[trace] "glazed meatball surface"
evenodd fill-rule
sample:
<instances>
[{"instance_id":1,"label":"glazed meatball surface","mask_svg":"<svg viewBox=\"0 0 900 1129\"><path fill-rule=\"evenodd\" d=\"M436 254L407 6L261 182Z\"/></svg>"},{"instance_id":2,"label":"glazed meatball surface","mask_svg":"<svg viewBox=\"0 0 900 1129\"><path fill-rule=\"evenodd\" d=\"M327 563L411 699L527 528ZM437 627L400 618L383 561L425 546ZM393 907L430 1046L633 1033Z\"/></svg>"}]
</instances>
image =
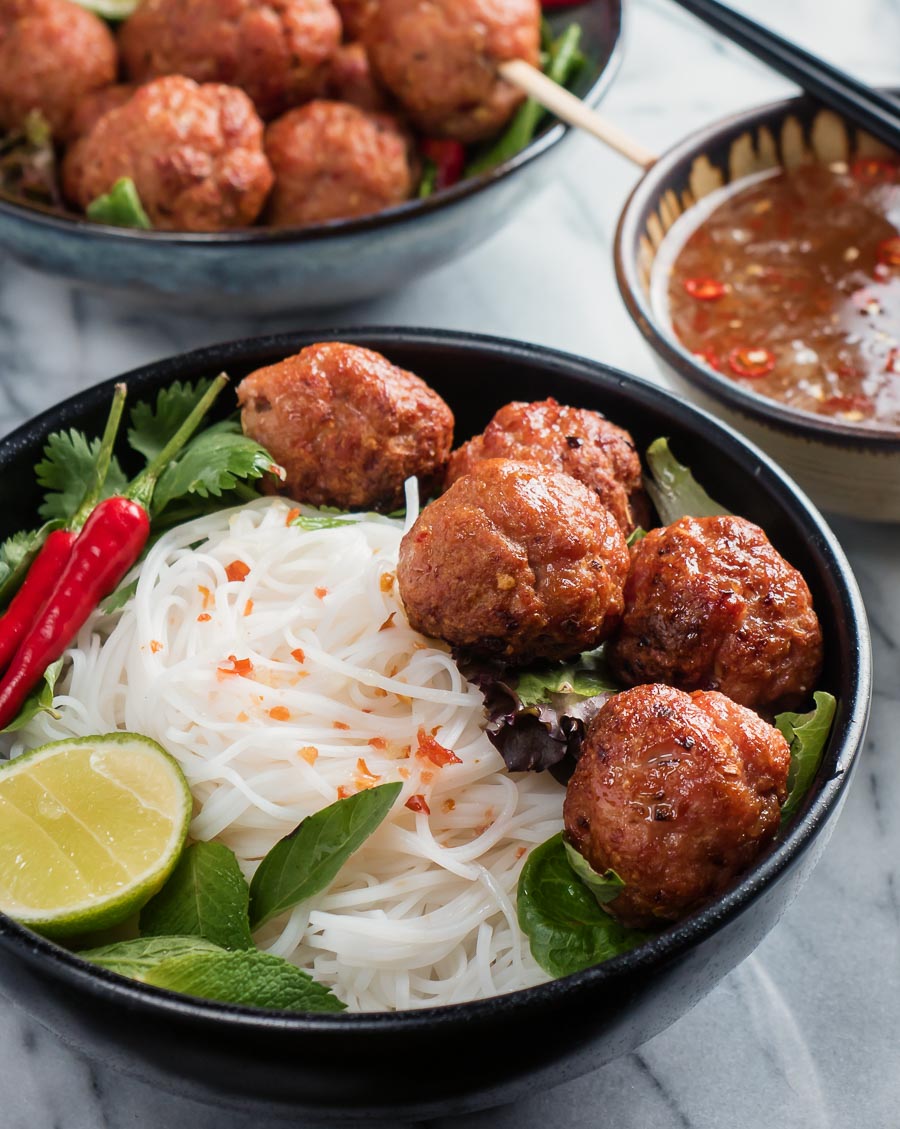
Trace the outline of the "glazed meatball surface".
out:
<instances>
[{"instance_id":1,"label":"glazed meatball surface","mask_svg":"<svg viewBox=\"0 0 900 1129\"><path fill-rule=\"evenodd\" d=\"M268 221L277 226L301 226L371 214L408 199L413 187L409 140L396 121L388 115L371 115L347 103L314 101L281 117L267 128L265 140L266 151L276 178L268 212Z\"/></svg>"},{"instance_id":2,"label":"glazed meatball surface","mask_svg":"<svg viewBox=\"0 0 900 1129\"><path fill-rule=\"evenodd\" d=\"M641 928L679 919L721 893L753 863L779 830L781 806L786 797L790 752L783 735L751 711L714 692L686 693L665 685L643 685L614 696L589 724L576 770L568 786L563 810L568 839L600 874L611 867L625 881L624 890L604 908L625 924Z\"/></svg>"},{"instance_id":3,"label":"glazed meatball surface","mask_svg":"<svg viewBox=\"0 0 900 1129\"><path fill-rule=\"evenodd\" d=\"M385 93L373 78L364 46L358 42L342 44L331 60L324 95L329 100L349 103L364 111L378 113L388 110L388 100Z\"/></svg>"},{"instance_id":4,"label":"glazed meatball surface","mask_svg":"<svg viewBox=\"0 0 900 1129\"><path fill-rule=\"evenodd\" d=\"M533 403L514 402L500 409L482 434L458 448L451 456L447 477L448 484L471 471L478 461L487 458L505 458L540 464L571 475L595 491L599 499L614 515L627 535L643 520L648 507L643 493L641 463L630 434L613 424L598 412L561 406L553 399Z\"/></svg>"},{"instance_id":5,"label":"glazed meatball surface","mask_svg":"<svg viewBox=\"0 0 900 1129\"><path fill-rule=\"evenodd\" d=\"M90 131L99 119L111 110L116 109L125 104L134 94L137 88L130 84L115 84L92 92L80 98L68 120L66 128L66 140L70 144Z\"/></svg>"},{"instance_id":6,"label":"glazed meatball surface","mask_svg":"<svg viewBox=\"0 0 900 1129\"><path fill-rule=\"evenodd\" d=\"M405 479L417 475L425 498L441 480L452 443L453 416L447 404L418 377L394 365L375 351L340 343L320 343L307 347L295 356L246 376L238 388L244 431L265 446L288 473L282 491L298 501L347 509L376 508L391 511L403 504Z\"/></svg>"},{"instance_id":7,"label":"glazed meatball surface","mask_svg":"<svg viewBox=\"0 0 900 1129\"><path fill-rule=\"evenodd\" d=\"M209 232L250 225L260 213L272 183L272 172L262 148L262 124L249 98L237 88L213 84L199 86L190 79L172 76L142 86L124 105L106 112L68 152L63 165L63 186L68 199L83 209L122 177L132 177L144 207L156 229Z\"/></svg>"},{"instance_id":8,"label":"glazed meatball surface","mask_svg":"<svg viewBox=\"0 0 900 1129\"><path fill-rule=\"evenodd\" d=\"M808 587L800 573L783 559L759 527L737 516L683 518L666 528L654 530L633 547L631 571L625 589L625 614L608 652L613 671L627 685L664 681L685 690L716 689L745 706L764 710L800 704L815 687L823 662L822 634Z\"/></svg>"},{"instance_id":9,"label":"glazed meatball surface","mask_svg":"<svg viewBox=\"0 0 900 1129\"><path fill-rule=\"evenodd\" d=\"M55 136L63 136L71 114L81 96L115 82L117 67L117 54L114 40L106 24L96 16L69 0L0 0L0 129L9 130L20 127L30 111L37 108L47 119Z\"/></svg>"},{"instance_id":10,"label":"glazed meatball surface","mask_svg":"<svg viewBox=\"0 0 900 1129\"><path fill-rule=\"evenodd\" d=\"M491 137L503 127L524 98L517 90L497 77L496 65L517 57L539 66L540 6L537 0L388 0L379 0L365 26L363 35L375 75L398 98L417 125L426 134L454 138L467 143Z\"/></svg>"},{"instance_id":11,"label":"glazed meatball surface","mask_svg":"<svg viewBox=\"0 0 900 1129\"><path fill-rule=\"evenodd\" d=\"M508 460L482 460L425 509L401 543L397 576L408 619L415 629L468 650L514 663L570 657L597 646L615 625L622 609L622 588L628 568L628 549L614 516L601 505L594 492L567 475Z\"/></svg>"},{"instance_id":12,"label":"glazed meatball surface","mask_svg":"<svg viewBox=\"0 0 900 1129\"><path fill-rule=\"evenodd\" d=\"M129 75L138 82L169 74L180 74L202 82L218 82L240 87L250 95L264 119L272 118L318 93L325 76L327 65L341 40L341 19L330 0L144 0L120 31L120 48Z\"/></svg>"},{"instance_id":13,"label":"glazed meatball surface","mask_svg":"<svg viewBox=\"0 0 900 1129\"><path fill-rule=\"evenodd\" d=\"M341 18L345 39L349 41L356 40L361 36L372 9L377 0L334 0L336 6Z\"/></svg>"}]
</instances>

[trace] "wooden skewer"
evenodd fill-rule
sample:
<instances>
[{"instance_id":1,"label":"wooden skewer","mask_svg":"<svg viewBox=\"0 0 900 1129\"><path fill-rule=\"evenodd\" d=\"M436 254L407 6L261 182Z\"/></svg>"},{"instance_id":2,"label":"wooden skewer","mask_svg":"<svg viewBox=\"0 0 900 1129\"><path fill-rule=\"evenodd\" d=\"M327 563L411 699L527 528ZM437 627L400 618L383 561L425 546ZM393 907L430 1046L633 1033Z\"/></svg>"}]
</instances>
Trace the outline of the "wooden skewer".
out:
<instances>
[{"instance_id":1,"label":"wooden skewer","mask_svg":"<svg viewBox=\"0 0 900 1129\"><path fill-rule=\"evenodd\" d=\"M500 64L498 69L504 79L524 92L556 116L570 125L586 131L640 167L646 169L656 162L656 156L642 146L539 70L523 60L510 60Z\"/></svg>"}]
</instances>

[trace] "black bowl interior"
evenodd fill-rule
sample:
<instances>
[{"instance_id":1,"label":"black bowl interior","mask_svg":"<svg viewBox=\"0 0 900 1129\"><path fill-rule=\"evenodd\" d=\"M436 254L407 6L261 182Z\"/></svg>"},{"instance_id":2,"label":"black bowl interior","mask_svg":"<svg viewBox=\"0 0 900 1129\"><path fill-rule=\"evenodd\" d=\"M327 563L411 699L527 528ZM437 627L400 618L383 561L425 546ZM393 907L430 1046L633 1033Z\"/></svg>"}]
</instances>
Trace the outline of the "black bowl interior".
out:
<instances>
[{"instance_id":1,"label":"black bowl interior","mask_svg":"<svg viewBox=\"0 0 900 1129\"><path fill-rule=\"evenodd\" d=\"M767 426L826 442L861 444L883 450L900 450L900 436L895 429L855 426L843 421L804 412L763 396L696 362L691 352L680 344L650 300L650 279L657 252L670 227L706 194L756 172L813 161L828 164L837 161L851 162L858 157L889 155L890 150L811 98L803 97L771 104L740 113L699 130L666 152L639 181L622 212L615 240L615 265L620 291L631 316L656 353L687 381Z\"/></svg>"},{"instance_id":2,"label":"black bowl interior","mask_svg":"<svg viewBox=\"0 0 900 1129\"><path fill-rule=\"evenodd\" d=\"M201 245L225 243L304 242L381 227L449 206L510 175L555 147L570 129L548 115L530 144L503 163L423 200L414 199L372 215L356 219L336 220L304 228L269 228L262 226L211 234L178 232L144 231L109 226L88 221L81 216L36 205L25 205L0 196L0 213L29 218L42 226L70 228L75 227L98 235L131 241L192 243ZM599 101L614 76L618 64L622 21L622 0L586 0L564 10L547 12L546 17L555 34L559 34L573 21L582 27L581 49L586 62L571 85L572 92L589 104Z\"/></svg>"},{"instance_id":3,"label":"black bowl interior","mask_svg":"<svg viewBox=\"0 0 900 1129\"><path fill-rule=\"evenodd\" d=\"M668 435L676 453L723 504L763 526L776 546L808 580L824 627L827 661L821 685L839 697L839 713L820 773L800 815L771 851L723 898L631 953L548 985L481 1002L418 1012L333 1017L285 1015L198 1001L143 987L88 966L69 953L0 915L0 990L9 991L66 1038L107 1054L126 1069L174 1075L208 1075L213 1091L262 1087L271 1099L323 1108L450 1109L448 1094L479 1094L482 1102L510 1096L551 1068L556 1082L632 1048L688 1008L760 940L789 898L778 894L769 918L760 911L757 933L741 924L797 871L827 821L834 815L864 733L871 690L868 634L861 599L846 560L817 510L769 460L727 428L648 383L566 354L489 338L435 332L373 329L271 337L202 350L134 371L126 377L132 403L176 379L192 379L226 369L235 380L318 339L343 339L370 346L423 376L448 401L456 414L458 442L483 428L494 410L513 399L555 398L573 405L598 409L632 431L642 451L658 435ZM33 525L39 494L32 471L48 431L71 426L100 431L114 383L110 380L72 398L26 424L0 443L0 537ZM467 1058L465 1073L384 1081L390 1053L448 1054L474 1038L484 1059ZM368 1082L343 1074L334 1063L365 1060ZM527 1026L547 1023L558 1032L552 1050ZM529 1035L513 1048L509 1032L522 1024Z\"/></svg>"}]
</instances>

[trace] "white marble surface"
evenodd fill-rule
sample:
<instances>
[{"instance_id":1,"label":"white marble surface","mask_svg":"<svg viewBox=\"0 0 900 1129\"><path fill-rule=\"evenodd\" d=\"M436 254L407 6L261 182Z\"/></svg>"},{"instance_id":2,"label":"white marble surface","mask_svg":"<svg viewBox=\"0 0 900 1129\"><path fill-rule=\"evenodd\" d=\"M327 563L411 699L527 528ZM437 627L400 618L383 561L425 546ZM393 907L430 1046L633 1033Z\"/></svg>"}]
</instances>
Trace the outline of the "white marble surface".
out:
<instances>
[{"instance_id":1,"label":"white marble surface","mask_svg":"<svg viewBox=\"0 0 900 1129\"><path fill-rule=\"evenodd\" d=\"M691 1013L636 1054L577 1082L508 1109L453 1122L456 1129L614 1126L618 1129L766 1129L892 1129L900 1124L900 898L896 879L900 845L900 767L896 749L900 717L900 530L843 521L834 522L858 575L873 621L877 680L874 712L864 759L837 830L821 864L799 899L757 952ZM625 313L614 284L610 250L617 214L636 176L633 169L586 138L569 148L565 169L504 232L461 261L393 295L357 307L311 316L221 320L135 310L40 277L0 257L0 432L80 388L146 361L199 345L255 333L317 325L374 323L440 326L522 337L600 359L655 379L653 358ZM781 96L791 87L664 0L629 2L625 62L603 109L626 129L657 150L723 113ZM180 1124L149 1125L142 1116L140 1087L102 1094L85 1066L21 1016L0 1013L4 1063L0 1076L1 1129L181 1129ZM900 2L896 0L744 0L744 9L873 83L900 81ZM49 1079L70 1078L64 1101L50 1095ZM198 1112L193 1129L210 1129L219 1122Z\"/></svg>"}]
</instances>

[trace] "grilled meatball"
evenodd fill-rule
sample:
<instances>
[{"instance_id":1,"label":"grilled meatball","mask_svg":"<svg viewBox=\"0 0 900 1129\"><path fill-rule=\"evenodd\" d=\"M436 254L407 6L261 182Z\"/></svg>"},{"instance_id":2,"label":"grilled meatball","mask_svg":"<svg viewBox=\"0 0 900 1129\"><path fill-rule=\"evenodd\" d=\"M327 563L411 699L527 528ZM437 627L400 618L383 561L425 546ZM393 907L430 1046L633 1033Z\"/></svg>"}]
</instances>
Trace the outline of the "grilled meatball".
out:
<instances>
[{"instance_id":1,"label":"grilled meatball","mask_svg":"<svg viewBox=\"0 0 900 1129\"><path fill-rule=\"evenodd\" d=\"M497 77L497 63L517 58L539 65L540 5L537 0L422 0L379 0L365 25L363 35L375 75L398 98L419 128L429 135L455 138L467 144L490 137L503 127L524 98L520 91Z\"/></svg>"},{"instance_id":2,"label":"grilled meatball","mask_svg":"<svg viewBox=\"0 0 900 1129\"><path fill-rule=\"evenodd\" d=\"M341 17L345 39L349 41L358 39L361 35L376 0L333 0Z\"/></svg>"},{"instance_id":3,"label":"grilled meatball","mask_svg":"<svg viewBox=\"0 0 900 1129\"><path fill-rule=\"evenodd\" d=\"M285 114L266 129L266 151L276 177L268 215L270 223L280 226L305 226L330 220L364 216L402 202L410 196L413 185L409 141L394 118L387 115L372 115L345 103L316 101Z\"/></svg>"},{"instance_id":4,"label":"grilled meatball","mask_svg":"<svg viewBox=\"0 0 900 1129\"><path fill-rule=\"evenodd\" d=\"M499 657L511 663L526 663L534 659L565 659L597 646L617 623L622 607L622 589L628 567L628 551L616 520L591 491L572 477L508 459L482 460L423 511L401 544L397 576L410 625L423 633L480 654Z\"/></svg>"},{"instance_id":5,"label":"grilled meatball","mask_svg":"<svg viewBox=\"0 0 900 1129\"><path fill-rule=\"evenodd\" d=\"M68 120L65 132L66 141L70 144L89 132L100 118L113 109L117 109L131 99L137 88L130 84L114 84L89 93L80 98Z\"/></svg>"},{"instance_id":6,"label":"grilled meatball","mask_svg":"<svg viewBox=\"0 0 900 1129\"><path fill-rule=\"evenodd\" d=\"M96 16L69 0L0 0L0 131L19 128L31 110L39 110L48 121L55 136L63 136L69 116L81 96L115 81L117 66L116 46L108 27Z\"/></svg>"},{"instance_id":7,"label":"grilled meatball","mask_svg":"<svg viewBox=\"0 0 900 1129\"><path fill-rule=\"evenodd\" d=\"M643 520L648 508L643 492L640 460L630 434L607 420L598 412L561 406L553 398L537 403L514 402L500 409L482 434L458 448L451 456L447 477L448 484L471 471L478 461L487 458L506 458L540 464L571 475L594 490L601 501L614 515L627 535Z\"/></svg>"},{"instance_id":8,"label":"grilled meatball","mask_svg":"<svg viewBox=\"0 0 900 1129\"><path fill-rule=\"evenodd\" d=\"M324 95L330 100L349 103L364 111L378 113L388 109L388 98L373 78L364 46L359 41L342 45L331 60Z\"/></svg>"},{"instance_id":9,"label":"grilled meatball","mask_svg":"<svg viewBox=\"0 0 900 1129\"><path fill-rule=\"evenodd\" d=\"M142 86L123 106L107 111L69 151L63 164L63 186L68 199L83 209L98 196L107 192L120 177L131 177L153 225L159 229L208 232L250 225L260 213L272 182L272 173L262 148L262 124L249 98L239 89L216 84L198 85L190 79L172 76Z\"/></svg>"},{"instance_id":10,"label":"grilled meatball","mask_svg":"<svg viewBox=\"0 0 900 1129\"><path fill-rule=\"evenodd\" d=\"M298 355L248 375L238 388L244 431L265 446L288 473L282 491L298 501L349 509L395 509L403 503L405 479L417 475L425 498L441 480L452 443L453 415L443 400L418 377L398 367L376 352L343 343L319 343L303 349Z\"/></svg>"},{"instance_id":11,"label":"grilled meatball","mask_svg":"<svg viewBox=\"0 0 900 1129\"><path fill-rule=\"evenodd\" d=\"M683 917L722 892L752 864L778 831L790 760L789 746L780 732L752 712L718 693L698 691L690 695L669 686L645 684L612 697L589 724L576 771L569 783L563 808L567 838L600 874L611 867L625 883L622 893L604 908L628 926L645 927Z\"/></svg>"},{"instance_id":12,"label":"grilled meatball","mask_svg":"<svg viewBox=\"0 0 900 1129\"><path fill-rule=\"evenodd\" d=\"M271 118L317 94L325 78L327 66L341 39L341 20L331 0L143 0L134 14L124 25L120 34L120 48L129 75L139 83L166 74L180 74L202 82L221 82L240 87L250 95L263 119Z\"/></svg>"},{"instance_id":13,"label":"grilled meatball","mask_svg":"<svg viewBox=\"0 0 900 1129\"><path fill-rule=\"evenodd\" d=\"M822 635L807 585L800 573L782 558L759 527L737 516L684 518L666 528L654 530L633 548L631 570L625 590L625 615L608 652L614 672L628 685L660 681L688 690L715 689L746 706L763 710L797 704L813 690L822 667Z\"/></svg>"}]
</instances>

